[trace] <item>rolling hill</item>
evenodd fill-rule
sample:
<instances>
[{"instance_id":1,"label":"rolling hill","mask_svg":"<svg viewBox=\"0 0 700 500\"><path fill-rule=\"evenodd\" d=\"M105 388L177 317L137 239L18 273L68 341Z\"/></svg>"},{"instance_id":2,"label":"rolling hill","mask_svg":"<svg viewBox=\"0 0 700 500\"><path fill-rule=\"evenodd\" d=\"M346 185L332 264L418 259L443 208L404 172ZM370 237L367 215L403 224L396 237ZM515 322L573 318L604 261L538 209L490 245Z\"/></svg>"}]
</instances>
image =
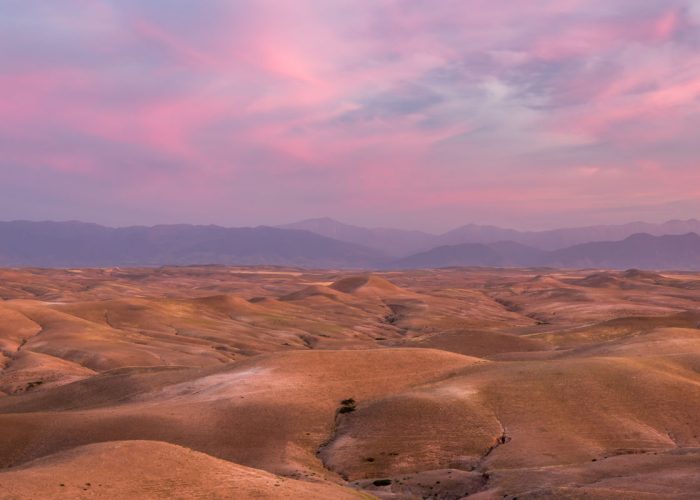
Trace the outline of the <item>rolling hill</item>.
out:
<instances>
[{"instance_id":1,"label":"rolling hill","mask_svg":"<svg viewBox=\"0 0 700 500\"><path fill-rule=\"evenodd\" d=\"M377 273L219 266L181 266L152 269L0 269L0 498L362 498L368 499L552 498L696 498L700 483L700 274L509 269L458 269Z\"/></svg>"}]
</instances>

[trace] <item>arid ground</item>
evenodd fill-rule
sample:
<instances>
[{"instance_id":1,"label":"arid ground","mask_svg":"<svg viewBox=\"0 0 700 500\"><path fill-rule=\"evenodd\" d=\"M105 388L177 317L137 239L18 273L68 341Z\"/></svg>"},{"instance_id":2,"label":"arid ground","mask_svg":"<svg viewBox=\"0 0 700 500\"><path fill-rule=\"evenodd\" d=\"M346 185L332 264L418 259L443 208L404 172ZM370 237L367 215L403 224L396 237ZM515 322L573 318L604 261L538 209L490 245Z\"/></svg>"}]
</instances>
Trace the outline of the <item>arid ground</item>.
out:
<instances>
[{"instance_id":1,"label":"arid ground","mask_svg":"<svg viewBox=\"0 0 700 500\"><path fill-rule=\"evenodd\" d=\"M0 270L0 498L464 498L696 498L700 489L700 275L677 273L461 269L366 274L292 269L205 267L150 269Z\"/></svg>"}]
</instances>

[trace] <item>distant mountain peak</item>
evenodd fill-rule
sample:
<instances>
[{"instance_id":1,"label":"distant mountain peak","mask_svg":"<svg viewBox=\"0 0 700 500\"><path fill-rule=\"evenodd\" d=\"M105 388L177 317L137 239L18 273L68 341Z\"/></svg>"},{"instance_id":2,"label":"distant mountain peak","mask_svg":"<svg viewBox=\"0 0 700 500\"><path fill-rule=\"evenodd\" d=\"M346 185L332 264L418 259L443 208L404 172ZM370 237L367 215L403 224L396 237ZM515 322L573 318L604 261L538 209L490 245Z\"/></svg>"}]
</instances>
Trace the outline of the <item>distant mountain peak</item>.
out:
<instances>
[{"instance_id":1,"label":"distant mountain peak","mask_svg":"<svg viewBox=\"0 0 700 500\"><path fill-rule=\"evenodd\" d=\"M300 229L314 232L320 235L363 246L377 250L392 256L402 256L434 246L435 236L430 234L418 231L409 231L386 228L369 228L351 225L326 217L321 217L278 226L285 229Z\"/></svg>"},{"instance_id":2,"label":"distant mountain peak","mask_svg":"<svg viewBox=\"0 0 700 500\"><path fill-rule=\"evenodd\" d=\"M110 228L97 225L66 222L0 222L0 265L48 267L88 267L211 264L240 265L274 265L331 268L373 268L382 264L386 258L381 252L358 245L340 241L311 232L262 226L241 228L226 228L219 226L197 226L188 224Z\"/></svg>"},{"instance_id":3,"label":"distant mountain peak","mask_svg":"<svg viewBox=\"0 0 700 500\"><path fill-rule=\"evenodd\" d=\"M621 232L622 226L603 226L582 232L563 230L540 233L521 233L511 230L483 230L484 225L470 234L479 236L481 241L445 243L444 238L424 233L386 229L370 229L331 223L332 231L311 230L299 224L285 227L264 226L241 228L181 224L114 228L79 222L43 222L14 221L0 223L0 266L73 267L149 266L171 264L274 265L325 268L348 268L375 269L387 267L418 268L467 266L494 267L535 267L542 266L576 268L649 269L698 270L700 265L700 223L689 222L654 225L631 226ZM566 242L580 240L584 242L562 246ZM673 232L667 234L653 234L666 229Z\"/></svg>"}]
</instances>

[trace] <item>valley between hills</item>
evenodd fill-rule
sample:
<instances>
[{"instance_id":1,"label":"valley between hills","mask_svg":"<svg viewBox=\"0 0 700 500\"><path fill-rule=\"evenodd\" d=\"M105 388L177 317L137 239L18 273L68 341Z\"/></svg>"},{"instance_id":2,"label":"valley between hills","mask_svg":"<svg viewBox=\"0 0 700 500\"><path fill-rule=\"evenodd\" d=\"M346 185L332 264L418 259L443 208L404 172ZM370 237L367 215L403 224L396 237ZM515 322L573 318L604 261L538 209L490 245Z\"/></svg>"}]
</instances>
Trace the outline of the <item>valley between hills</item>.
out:
<instances>
[{"instance_id":1,"label":"valley between hills","mask_svg":"<svg viewBox=\"0 0 700 500\"><path fill-rule=\"evenodd\" d=\"M697 498L700 477L700 274L688 272L457 268L366 273L274 267L191 266L187 267L75 269L0 268L0 498L367 498L398 499L519 498Z\"/></svg>"}]
</instances>

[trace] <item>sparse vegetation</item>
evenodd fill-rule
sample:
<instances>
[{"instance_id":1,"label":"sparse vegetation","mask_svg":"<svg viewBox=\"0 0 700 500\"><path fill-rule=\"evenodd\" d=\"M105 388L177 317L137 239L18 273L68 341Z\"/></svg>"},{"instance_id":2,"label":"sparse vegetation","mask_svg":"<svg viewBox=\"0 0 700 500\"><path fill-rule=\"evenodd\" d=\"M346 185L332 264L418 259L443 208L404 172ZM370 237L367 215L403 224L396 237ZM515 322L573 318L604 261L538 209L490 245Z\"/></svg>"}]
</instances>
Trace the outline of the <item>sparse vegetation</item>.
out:
<instances>
[{"instance_id":1,"label":"sparse vegetation","mask_svg":"<svg viewBox=\"0 0 700 500\"><path fill-rule=\"evenodd\" d=\"M356 410L356 403L354 399L353 398L349 398L341 401L341 406L338 410L338 413L343 414L353 412Z\"/></svg>"}]
</instances>

